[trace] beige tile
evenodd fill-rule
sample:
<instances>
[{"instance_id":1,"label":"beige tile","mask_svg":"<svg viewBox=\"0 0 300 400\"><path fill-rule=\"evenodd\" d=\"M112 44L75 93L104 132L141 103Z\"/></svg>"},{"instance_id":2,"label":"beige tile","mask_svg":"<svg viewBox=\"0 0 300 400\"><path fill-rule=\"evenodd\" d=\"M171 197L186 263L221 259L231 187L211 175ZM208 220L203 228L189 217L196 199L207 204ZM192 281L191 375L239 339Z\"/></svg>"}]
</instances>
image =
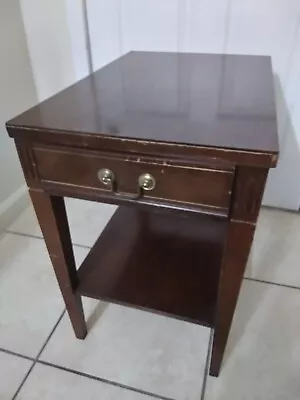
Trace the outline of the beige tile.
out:
<instances>
[{"instance_id":1,"label":"beige tile","mask_svg":"<svg viewBox=\"0 0 300 400\"><path fill-rule=\"evenodd\" d=\"M244 281L226 351L224 365L218 378L208 378L205 400L299 400L300 392L300 381L299 377L300 365L300 343L299 339L300 323L300 291L298 290L261 283Z\"/></svg>"},{"instance_id":2,"label":"beige tile","mask_svg":"<svg viewBox=\"0 0 300 400\"><path fill-rule=\"evenodd\" d=\"M66 198L66 207L69 220L71 234L73 243L89 246L92 246L104 228L116 209L116 206L76 199ZM21 215L9 228L8 230L14 232L29 234L36 236L42 237L42 234L32 206L31 206L21 214Z\"/></svg>"},{"instance_id":3,"label":"beige tile","mask_svg":"<svg viewBox=\"0 0 300 400\"><path fill-rule=\"evenodd\" d=\"M0 400L8 400L12 398L25 376L31 366L32 362L28 360L5 353L0 351Z\"/></svg>"},{"instance_id":4,"label":"beige tile","mask_svg":"<svg viewBox=\"0 0 300 400\"><path fill-rule=\"evenodd\" d=\"M36 356L60 315L64 307L47 251L42 240L10 234L5 234L0 241L0 347L31 356ZM75 248L75 255L78 262L82 261L88 250L83 248Z\"/></svg>"},{"instance_id":5,"label":"beige tile","mask_svg":"<svg viewBox=\"0 0 300 400\"><path fill-rule=\"evenodd\" d=\"M245 276L252 278L270 281L271 282L290 285L300 287L300 270L299 266L300 250L300 214L284 211L275 210L263 208L260 214L252 251L249 259Z\"/></svg>"},{"instance_id":6,"label":"beige tile","mask_svg":"<svg viewBox=\"0 0 300 400\"><path fill-rule=\"evenodd\" d=\"M151 397L118 387L107 384L58 369L40 364L36 364L31 373L28 379L17 396L17 400L64 400L68 399L77 400L93 400L97 399L106 400L149 400Z\"/></svg>"},{"instance_id":7,"label":"beige tile","mask_svg":"<svg viewBox=\"0 0 300 400\"><path fill-rule=\"evenodd\" d=\"M87 338L83 341L75 340L68 317L64 317L41 356L41 359L76 370L131 386L163 396L181 399L198 400L201 392L204 369L208 345L210 330L202 327L157 315L116 305L101 303L86 299L85 306L90 328Z\"/></svg>"},{"instance_id":8,"label":"beige tile","mask_svg":"<svg viewBox=\"0 0 300 400\"><path fill-rule=\"evenodd\" d=\"M7 229L7 231L25 234L29 234L35 236L42 237L42 234L38 224L38 222L33 208L31 204Z\"/></svg>"}]
</instances>

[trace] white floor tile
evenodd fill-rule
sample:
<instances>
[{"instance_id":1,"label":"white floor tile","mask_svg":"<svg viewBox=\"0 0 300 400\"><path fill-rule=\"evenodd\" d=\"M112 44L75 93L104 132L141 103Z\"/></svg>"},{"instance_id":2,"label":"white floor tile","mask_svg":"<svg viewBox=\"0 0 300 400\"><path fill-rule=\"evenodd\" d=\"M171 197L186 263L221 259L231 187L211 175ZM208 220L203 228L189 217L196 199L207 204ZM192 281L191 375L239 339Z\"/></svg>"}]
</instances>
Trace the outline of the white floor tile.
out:
<instances>
[{"instance_id":1,"label":"white floor tile","mask_svg":"<svg viewBox=\"0 0 300 400\"><path fill-rule=\"evenodd\" d=\"M64 317L41 356L43 360L134 387L163 396L180 399L199 400L201 391L210 332L209 329L161 316L116 305L100 303L85 298L85 308L90 327L88 335L84 341L80 341L75 338L68 317Z\"/></svg>"},{"instance_id":2,"label":"white floor tile","mask_svg":"<svg viewBox=\"0 0 300 400\"><path fill-rule=\"evenodd\" d=\"M104 383L51 367L39 364L36 364L28 379L17 396L17 400L64 400L68 399L77 400L93 400L97 399L106 400L149 400L151 397Z\"/></svg>"},{"instance_id":3,"label":"white floor tile","mask_svg":"<svg viewBox=\"0 0 300 400\"><path fill-rule=\"evenodd\" d=\"M5 234L0 241L0 347L33 357L37 354L63 310L64 306L62 299L44 242L42 240L10 234ZM82 261L88 250L83 248L75 248L75 255L78 262Z\"/></svg>"},{"instance_id":4,"label":"white floor tile","mask_svg":"<svg viewBox=\"0 0 300 400\"><path fill-rule=\"evenodd\" d=\"M208 378L205 400L299 400L300 392L300 381L299 377L300 365L300 343L299 339L300 323L300 290L287 288L261 283L244 281L225 356L224 365L218 378Z\"/></svg>"},{"instance_id":5,"label":"white floor tile","mask_svg":"<svg viewBox=\"0 0 300 400\"><path fill-rule=\"evenodd\" d=\"M5 353L0 351L0 400L10 400L14 395L25 376L31 366L32 362L28 360Z\"/></svg>"},{"instance_id":6,"label":"white floor tile","mask_svg":"<svg viewBox=\"0 0 300 400\"><path fill-rule=\"evenodd\" d=\"M261 210L252 250L249 260L245 276L252 278L270 281L271 282L295 286L300 287L300 270L299 266L300 252L300 214L284 211L268 209L265 208Z\"/></svg>"},{"instance_id":7,"label":"white floor tile","mask_svg":"<svg viewBox=\"0 0 300 400\"><path fill-rule=\"evenodd\" d=\"M116 209L116 206L94 202L68 198L66 198L66 207L69 220L70 229L73 243L88 246L92 246L104 228ZM43 237L34 211L32 206L31 206L21 214L21 215L7 230L20 233L30 234L36 236Z\"/></svg>"}]
</instances>

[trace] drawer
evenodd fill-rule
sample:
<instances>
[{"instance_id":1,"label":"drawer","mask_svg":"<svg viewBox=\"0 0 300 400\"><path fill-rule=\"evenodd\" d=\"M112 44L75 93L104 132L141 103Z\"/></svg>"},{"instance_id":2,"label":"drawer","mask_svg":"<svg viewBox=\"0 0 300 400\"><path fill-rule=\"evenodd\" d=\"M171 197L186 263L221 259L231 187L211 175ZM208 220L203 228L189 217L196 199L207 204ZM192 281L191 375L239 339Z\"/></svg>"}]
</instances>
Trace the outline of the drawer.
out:
<instances>
[{"instance_id":1,"label":"drawer","mask_svg":"<svg viewBox=\"0 0 300 400\"><path fill-rule=\"evenodd\" d=\"M177 161L151 160L142 158L110 155L91 152L74 150L74 151L36 147L34 151L34 155L38 173L41 182L55 183L84 188L119 197L138 199L142 196L144 200L154 200L162 202L175 202L224 209L228 209L233 181L234 171L231 167L214 167L210 162L206 165L196 166Z\"/></svg>"}]
</instances>

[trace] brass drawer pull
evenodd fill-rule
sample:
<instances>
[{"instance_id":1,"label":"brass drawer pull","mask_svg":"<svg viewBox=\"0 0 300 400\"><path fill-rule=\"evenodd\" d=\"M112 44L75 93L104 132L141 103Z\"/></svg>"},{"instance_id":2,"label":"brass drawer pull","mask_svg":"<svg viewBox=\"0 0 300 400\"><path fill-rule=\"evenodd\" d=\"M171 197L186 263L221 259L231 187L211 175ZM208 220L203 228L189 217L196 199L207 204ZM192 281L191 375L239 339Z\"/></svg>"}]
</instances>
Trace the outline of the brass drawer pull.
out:
<instances>
[{"instance_id":1,"label":"brass drawer pull","mask_svg":"<svg viewBox=\"0 0 300 400\"><path fill-rule=\"evenodd\" d=\"M100 182L107 186L112 186L114 181L115 181L115 177L114 173L110 170L106 168L104 168L99 170L97 176L98 174L98 180L99 178Z\"/></svg>"},{"instance_id":2,"label":"brass drawer pull","mask_svg":"<svg viewBox=\"0 0 300 400\"><path fill-rule=\"evenodd\" d=\"M156 180L155 179L152 175L148 173L143 173L145 174L141 174L138 179L138 183L140 187L141 188L146 191L150 191L154 189L156 184Z\"/></svg>"},{"instance_id":3,"label":"brass drawer pull","mask_svg":"<svg viewBox=\"0 0 300 400\"><path fill-rule=\"evenodd\" d=\"M107 168L103 168L98 171L97 175L100 182L106 186L110 187L113 193L117 195L122 196L127 198L136 199L141 196L143 191L150 191L154 189L156 184L156 180L151 174L147 173L141 174L138 179L138 193L134 195L130 195L127 193L119 192L117 189L117 183L114 172Z\"/></svg>"}]
</instances>

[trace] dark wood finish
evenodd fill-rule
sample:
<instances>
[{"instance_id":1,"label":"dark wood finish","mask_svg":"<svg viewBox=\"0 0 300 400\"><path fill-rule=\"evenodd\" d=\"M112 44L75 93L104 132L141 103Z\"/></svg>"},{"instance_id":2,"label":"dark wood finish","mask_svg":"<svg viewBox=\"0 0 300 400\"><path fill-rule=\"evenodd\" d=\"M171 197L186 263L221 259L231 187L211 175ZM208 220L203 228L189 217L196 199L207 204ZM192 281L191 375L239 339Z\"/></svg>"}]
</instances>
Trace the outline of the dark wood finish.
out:
<instances>
[{"instance_id":1,"label":"dark wood finish","mask_svg":"<svg viewBox=\"0 0 300 400\"><path fill-rule=\"evenodd\" d=\"M268 169L260 168L238 167L236 173L236 179L234 191L234 196L232 199L231 219L247 222L256 223L260 208L263 194L268 173Z\"/></svg>"},{"instance_id":2,"label":"dark wood finish","mask_svg":"<svg viewBox=\"0 0 300 400\"><path fill-rule=\"evenodd\" d=\"M190 213L195 215L199 214L201 215L205 214L215 216L228 216L228 211L225 212L225 209L218 209L211 207L199 206L195 206L192 204L187 204L175 202L164 202L160 199L146 199L142 196L137 199L131 199L128 197L116 196L112 193L104 194L97 191L92 191L88 189L77 187L75 194L74 189L69 186L53 184L51 183L43 183L43 187L46 192L58 196L75 198L103 203L118 205L131 206L137 207L141 209L146 209L150 207L154 209L159 209L168 211L172 210L179 213Z\"/></svg>"},{"instance_id":3,"label":"dark wood finish","mask_svg":"<svg viewBox=\"0 0 300 400\"><path fill-rule=\"evenodd\" d=\"M26 136L27 140L33 143L42 143L46 145L62 145L65 147L75 147L78 149L89 149L101 151L110 151L112 150L126 154L131 154L143 156L162 156L174 159L183 157L187 160L196 161L200 158L206 157L212 159L226 160L234 164L240 165L259 166L268 168L277 166L278 156L278 152L256 151L239 150L223 148L177 144L123 138L122 140L115 138L103 136L92 136L82 133L61 131L41 130L31 127L14 125L14 119L6 124L8 134L16 139L17 143ZM48 135L51 131L51 136Z\"/></svg>"},{"instance_id":4,"label":"dark wood finish","mask_svg":"<svg viewBox=\"0 0 300 400\"><path fill-rule=\"evenodd\" d=\"M228 236L224 253L220 277L218 299L214 325L214 333L211 358L210 371L210 375L215 376L219 375L221 365L231 325L240 288L242 281L245 268L255 229L255 225L243 223L239 221L230 221Z\"/></svg>"},{"instance_id":5,"label":"dark wood finish","mask_svg":"<svg viewBox=\"0 0 300 400\"><path fill-rule=\"evenodd\" d=\"M100 182L97 174L100 169L107 168L114 172L115 178L115 197L142 197L146 200L151 199L160 200L167 203L171 201L228 210L234 173L234 167L218 168L218 164L207 163L202 166L188 165L184 163L153 159L147 160L140 157L123 159L122 154L113 155L99 154L92 152L79 152L75 150L66 151L61 149L55 149L51 150L37 147L34 151L38 174L42 182L56 183L86 188L96 189L99 193L106 194L112 192L111 188ZM140 193L138 186L138 179L140 175L147 172L151 174L156 180L156 184L153 190Z\"/></svg>"},{"instance_id":6,"label":"dark wood finish","mask_svg":"<svg viewBox=\"0 0 300 400\"><path fill-rule=\"evenodd\" d=\"M169 315L199 324L212 326L217 298L218 280L227 228L227 219L204 216L190 216L168 213L145 211L139 211L132 207L119 207L78 271L79 283L78 292L83 295L104 300L133 306Z\"/></svg>"},{"instance_id":7,"label":"dark wood finish","mask_svg":"<svg viewBox=\"0 0 300 400\"><path fill-rule=\"evenodd\" d=\"M63 198L49 195L39 190L29 190L32 202L43 234L48 251L56 276L61 292L63 296L70 319L77 338L84 339L87 333L82 304L81 298L76 291L78 284L78 280L69 229L65 207Z\"/></svg>"},{"instance_id":8,"label":"dark wood finish","mask_svg":"<svg viewBox=\"0 0 300 400\"><path fill-rule=\"evenodd\" d=\"M64 299L77 337L84 338L86 331L80 296L85 295L143 308L214 327L214 334L210 373L216 377L219 373L248 255L251 247L258 214L269 168L276 166L278 155L276 116L270 57L259 56L209 55L134 52L128 54L7 123L8 132L15 140L27 183ZM67 196L131 206L121 207L101 236L77 273L75 267L63 199ZM156 176L158 186L151 192L140 192L137 199L137 177L146 171ZM112 168L117 176L117 185L109 192L97 179L97 170L103 167Z\"/></svg>"},{"instance_id":9,"label":"dark wood finish","mask_svg":"<svg viewBox=\"0 0 300 400\"><path fill-rule=\"evenodd\" d=\"M236 305L248 257L251 247L256 224L268 171L260 168L238 167L232 200L232 205L229 222L229 229L223 256L219 285L218 301L215 320L215 328L210 369L210 374L218 377Z\"/></svg>"},{"instance_id":10,"label":"dark wood finish","mask_svg":"<svg viewBox=\"0 0 300 400\"><path fill-rule=\"evenodd\" d=\"M10 122L10 126L21 126L46 131L49 137L54 132L76 132L87 133L91 136L109 137L121 140L125 138L134 138L138 141L149 141L253 151L278 153L278 144L276 136L276 112L271 71L271 58L266 56L219 55L176 53L131 52L79 82L28 111Z\"/></svg>"}]
</instances>

